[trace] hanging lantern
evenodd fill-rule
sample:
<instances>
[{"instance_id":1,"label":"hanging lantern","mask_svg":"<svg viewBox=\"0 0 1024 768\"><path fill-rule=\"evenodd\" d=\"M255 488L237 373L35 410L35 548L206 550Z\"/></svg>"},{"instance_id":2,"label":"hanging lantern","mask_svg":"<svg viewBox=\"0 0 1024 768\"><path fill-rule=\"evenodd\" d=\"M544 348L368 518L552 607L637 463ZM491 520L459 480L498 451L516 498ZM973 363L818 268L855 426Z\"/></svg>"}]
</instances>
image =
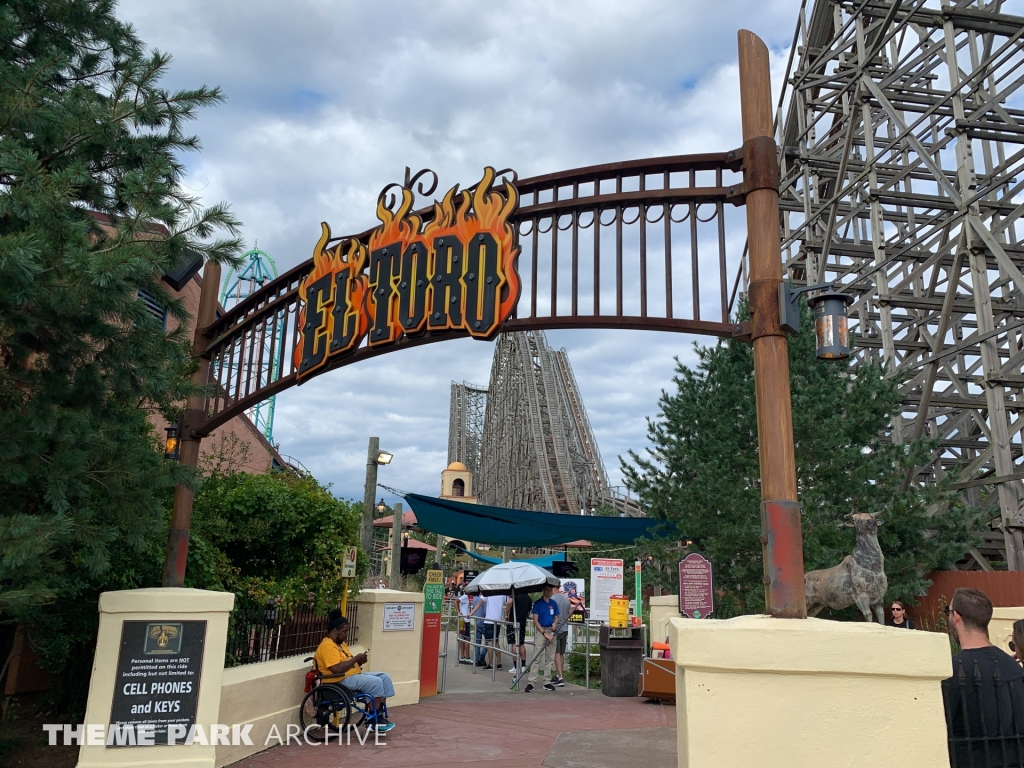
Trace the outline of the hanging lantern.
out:
<instances>
[{"instance_id":1,"label":"hanging lantern","mask_svg":"<svg viewBox=\"0 0 1024 768\"><path fill-rule=\"evenodd\" d=\"M833 360L847 358L851 353L849 337L847 307L854 301L854 297L836 292L828 292L809 298L808 303L814 312L816 347L816 357L820 359Z\"/></svg>"},{"instance_id":2,"label":"hanging lantern","mask_svg":"<svg viewBox=\"0 0 1024 768\"><path fill-rule=\"evenodd\" d=\"M167 460L172 460L176 461L180 459L180 443L178 427L175 425L166 427L165 449L164 458Z\"/></svg>"}]
</instances>

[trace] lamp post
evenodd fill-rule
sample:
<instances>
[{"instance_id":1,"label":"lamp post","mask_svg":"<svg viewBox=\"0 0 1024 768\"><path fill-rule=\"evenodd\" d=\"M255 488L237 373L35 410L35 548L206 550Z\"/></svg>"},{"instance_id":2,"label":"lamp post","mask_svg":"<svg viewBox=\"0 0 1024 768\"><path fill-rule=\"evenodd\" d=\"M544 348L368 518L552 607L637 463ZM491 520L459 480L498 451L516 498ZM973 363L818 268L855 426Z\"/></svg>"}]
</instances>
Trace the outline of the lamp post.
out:
<instances>
[{"instance_id":1,"label":"lamp post","mask_svg":"<svg viewBox=\"0 0 1024 768\"><path fill-rule=\"evenodd\" d=\"M191 487L180 482L175 486L162 581L162 587L183 587L186 569L193 502L193 491ZM198 387L205 387L208 383L211 359L199 353L206 347L206 329L216 321L217 299L221 276L220 265L212 261L205 264L193 339L193 348L198 364L190 380ZM184 466L194 468L198 466L200 438L194 431L197 426L202 424L206 415L206 395L198 393L188 397L184 414L176 431L177 442L173 447L173 457ZM171 435L169 430L164 456L167 456Z\"/></svg>"},{"instance_id":2,"label":"lamp post","mask_svg":"<svg viewBox=\"0 0 1024 768\"><path fill-rule=\"evenodd\" d=\"M806 618L802 535L798 500L786 331L782 324L780 295L783 279L779 225L779 167L774 132L768 49L761 40L746 29L738 34L743 157L750 282L749 288L762 500L762 537L767 612L774 617Z\"/></svg>"},{"instance_id":3,"label":"lamp post","mask_svg":"<svg viewBox=\"0 0 1024 768\"><path fill-rule=\"evenodd\" d=\"M360 546L367 555L372 558L373 536L373 497L376 491L378 466L389 464L394 456L389 452L379 450L379 437L371 437L369 441L366 474L364 492L364 509L361 522L360 537Z\"/></svg>"},{"instance_id":4,"label":"lamp post","mask_svg":"<svg viewBox=\"0 0 1024 768\"><path fill-rule=\"evenodd\" d=\"M399 589L401 578L401 555L403 520L403 512L401 503L396 503L392 511L393 516L392 527L391 553L390 574L390 585L392 589Z\"/></svg>"}]
</instances>

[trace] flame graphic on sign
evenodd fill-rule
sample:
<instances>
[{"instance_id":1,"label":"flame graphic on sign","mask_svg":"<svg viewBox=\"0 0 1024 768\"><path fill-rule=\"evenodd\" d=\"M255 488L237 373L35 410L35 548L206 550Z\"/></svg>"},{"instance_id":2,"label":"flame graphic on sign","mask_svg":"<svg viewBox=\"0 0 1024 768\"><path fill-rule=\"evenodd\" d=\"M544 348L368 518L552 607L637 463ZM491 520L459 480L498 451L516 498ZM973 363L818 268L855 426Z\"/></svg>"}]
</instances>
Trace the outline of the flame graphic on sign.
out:
<instances>
[{"instance_id":1,"label":"flame graphic on sign","mask_svg":"<svg viewBox=\"0 0 1024 768\"><path fill-rule=\"evenodd\" d=\"M441 201L435 203L433 220L426 225L422 238L429 246L438 237L454 235L463 243L470 243L473 237L481 233L490 233L498 243L498 263L500 299L495 315L503 321L508 316L520 298L521 286L516 267L520 249L516 244L515 231L507 219L518 205L518 192L509 181L503 179L504 193L491 189L496 173L494 168L486 166L482 180L470 191L458 192L458 185L449 190ZM493 327L477 331L470 322L465 329L472 335L484 338L492 335L500 325L500 321Z\"/></svg>"},{"instance_id":2,"label":"flame graphic on sign","mask_svg":"<svg viewBox=\"0 0 1024 768\"><path fill-rule=\"evenodd\" d=\"M343 271L349 271L347 286L349 314L356 312L356 330L348 348L356 347L368 330L371 319L367 312L365 299L368 288L368 279L363 273L367 259L367 248L355 238L340 242L332 248L326 248L331 238L331 228L326 222L321 222L322 232L313 252L313 269L299 285L300 307L298 326L303 336L311 333L324 336L320 342L326 346L335 335L335 322L344 322L346 312L336 313L334 309L340 300L343 304L345 297L335 296L337 282L334 276ZM332 276L329 300L320 302L321 322L319 328L305 329L310 301L315 301L317 297L309 295L311 286L320 279L328 275ZM294 349L294 366L299 369L304 351L304 344L300 342ZM308 375L325 363L330 354L342 350L330 350L321 363L304 371L303 375Z\"/></svg>"}]
</instances>

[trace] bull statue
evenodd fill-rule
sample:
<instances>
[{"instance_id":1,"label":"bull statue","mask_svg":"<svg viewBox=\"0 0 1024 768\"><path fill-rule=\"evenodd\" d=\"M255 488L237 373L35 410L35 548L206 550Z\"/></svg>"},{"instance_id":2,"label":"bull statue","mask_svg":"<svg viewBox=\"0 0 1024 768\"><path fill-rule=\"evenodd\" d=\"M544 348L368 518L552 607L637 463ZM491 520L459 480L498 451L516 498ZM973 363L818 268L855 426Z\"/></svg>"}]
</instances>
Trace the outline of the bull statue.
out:
<instances>
[{"instance_id":1,"label":"bull statue","mask_svg":"<svg viewBox=\"0 0 1024 768\"><path fill-rule=\"evenodd\" d=\"M878 543L876 530L883 523L868 513L855 513L845 516L845 525L856 529L856 543L852 554L848 556L837 566L805 573L805 589L808 614L814 616L826 607L837 610L856 604L866 621L872 621L872 610L878 623L884 624L883 600L889 584L884 569L884 557Z\"/></svg>"}]
</instances>

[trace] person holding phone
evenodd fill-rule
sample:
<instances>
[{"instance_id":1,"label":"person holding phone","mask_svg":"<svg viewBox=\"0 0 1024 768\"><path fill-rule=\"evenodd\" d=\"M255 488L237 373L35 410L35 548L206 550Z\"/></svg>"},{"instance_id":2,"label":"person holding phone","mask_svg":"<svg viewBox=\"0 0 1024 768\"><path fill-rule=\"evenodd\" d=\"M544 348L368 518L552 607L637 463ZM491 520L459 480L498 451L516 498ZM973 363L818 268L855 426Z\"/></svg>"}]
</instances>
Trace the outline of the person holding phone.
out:
<instances>
[{"instance_id":1,"label":"person holding phone","mask_svg":"<svg viewBox=\"0 0 1024 768\"><path fill-rule=\"evenodd\" d=\"M323 682L339 684L354 692L361 692L373 697L378 712L385 699L395 695L394 685L389 675L383 672L364 672L362 668L368 661L368 651L353 655L347 643L349 632L349 621L338 611L332 611L330 615L327 634L315 652L314 657ZM395 727L386 717L380 716L377 720L376 728L377 732L386 732Z\"/></svg>"}]
</instances>

